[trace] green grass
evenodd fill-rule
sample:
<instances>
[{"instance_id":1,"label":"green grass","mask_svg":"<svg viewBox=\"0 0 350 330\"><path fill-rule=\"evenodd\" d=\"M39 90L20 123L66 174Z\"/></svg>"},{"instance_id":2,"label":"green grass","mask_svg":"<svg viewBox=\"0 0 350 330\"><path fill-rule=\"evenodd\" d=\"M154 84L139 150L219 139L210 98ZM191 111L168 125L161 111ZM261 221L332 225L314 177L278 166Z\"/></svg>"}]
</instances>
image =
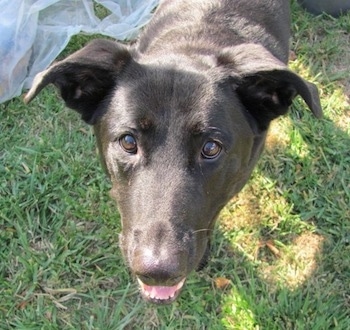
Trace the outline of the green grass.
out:
<instances>
[{"instance_id":1,"label":"green grass","mask_svg":"<svg viewBox=\"0 0 350 330\"><path fill-rule=\"evenodd\" d=\"M350 329L350 103L346 96L350 96L350 14L337 19L325 15L317 17L309 15L293 3L293 31L292 50L296 53L290 67L319 86L325 115L324 119L317 121L298 98L289 116L280 119L272 126L266 150L248 185L222 212L216 230L211 260L203 271L191 275L181 296L173 305L161 307L145 304L139 297L136 286L125 266L118 247L119 215L108 195L109 185L100 166L91 129L81 122L77 114L67 110L51 88L47 89L29 106L25 106L19 97L0 106L0 329L269 329ZM68 48L76 49L82 39L77 36Z\"/></svg>"}]
</instances>

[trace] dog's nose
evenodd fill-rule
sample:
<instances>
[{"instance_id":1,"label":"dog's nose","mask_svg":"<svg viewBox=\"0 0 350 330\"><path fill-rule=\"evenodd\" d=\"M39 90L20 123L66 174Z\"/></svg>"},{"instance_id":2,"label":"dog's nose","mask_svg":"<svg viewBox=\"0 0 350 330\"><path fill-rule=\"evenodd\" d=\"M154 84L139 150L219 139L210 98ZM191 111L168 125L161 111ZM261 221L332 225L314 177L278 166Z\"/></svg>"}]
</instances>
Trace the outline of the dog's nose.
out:
<instances>
[{"instance_id":1,"label":"dog's nose","mask_svg":"<svg viewBox=\"0 0 350 330\"><path fill-rule=\"evenodd\" d=\"M188 257L186 252L181 251L170 254L153 253L145 248L144 250L135 252L132 264L132 268L136 276L145 284L152 286L171 286L180 282L186 275Z\"/></svg>"}]
</instances>

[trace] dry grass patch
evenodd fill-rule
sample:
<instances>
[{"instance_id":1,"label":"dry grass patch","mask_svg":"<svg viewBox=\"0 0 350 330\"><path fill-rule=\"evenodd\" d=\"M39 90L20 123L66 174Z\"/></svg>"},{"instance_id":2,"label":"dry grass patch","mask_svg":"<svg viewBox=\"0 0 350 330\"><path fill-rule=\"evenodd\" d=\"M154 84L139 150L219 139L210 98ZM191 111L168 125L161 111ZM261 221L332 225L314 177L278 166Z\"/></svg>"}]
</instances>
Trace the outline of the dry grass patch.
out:
<instances>
[{"instance_id":1,"label":"dry grass patch","mask_svg":"<svg viewBox=\"0 0 350 330\"><path fill-rule=\"evenodd\" d=\"M285 246L277 247L278 254L274 253L276 257L272 264L263 264L260 266L260 270L262 278L274 287L278 287L281 285L290 289L295 289L303 284L311 277L312 277L318 266L319 257L322 250L324 239L325 238L314 233L304 233L295 238L289 246Z\"/></svg>"}]
</instances>

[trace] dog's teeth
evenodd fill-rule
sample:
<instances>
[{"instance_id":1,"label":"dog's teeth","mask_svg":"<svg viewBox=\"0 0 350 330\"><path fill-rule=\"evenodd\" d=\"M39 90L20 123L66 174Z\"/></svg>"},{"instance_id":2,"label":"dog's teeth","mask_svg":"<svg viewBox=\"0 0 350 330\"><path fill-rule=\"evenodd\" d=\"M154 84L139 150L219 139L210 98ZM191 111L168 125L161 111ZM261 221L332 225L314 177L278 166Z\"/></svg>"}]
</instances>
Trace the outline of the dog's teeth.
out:
<instances>
[{"instance_id":1,"label":"dog's teeth","mask_svg":"<svg viewBox=\"0 0 350 330\"><path fill-rule=\"evenodd\" d=\"M177 293L182 287L185 281L185 279L184 279L174 287L158 286L149 286L145 284L138 278L138 281L140 285L140 287L143 293L146 298L155 299L161 301L166 301L175 297Z\"/></svg>"}]
</instances>

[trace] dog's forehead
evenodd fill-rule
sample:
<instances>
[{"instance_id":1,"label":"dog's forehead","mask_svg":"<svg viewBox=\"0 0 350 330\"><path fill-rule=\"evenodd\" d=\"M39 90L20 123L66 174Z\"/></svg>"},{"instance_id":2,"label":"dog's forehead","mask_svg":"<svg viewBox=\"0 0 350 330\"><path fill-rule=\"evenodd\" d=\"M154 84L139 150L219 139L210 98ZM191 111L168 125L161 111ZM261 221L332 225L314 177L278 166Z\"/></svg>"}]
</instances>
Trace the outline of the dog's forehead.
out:
<instances>
[{"instance_id":1,"label":"dog's forehead","mask_svg":"<svg viewBox=\"0 0 350 330\"><path fill-rule=\"evenodd\" d=\"M168 126L176 123L177 127L183 126L190 127L194 130L201 129L202 126L209 125L212 119L216 117L214 113L218 108L214 106L218 101L218 95L217 84L211 80L208 76L194 72L171 69L159 69L151 70L149 69L136 77L123 82L118 85L112 103L111 116L118 118L118 125L132 126L137 129L146 130L154 126Z\"/></svg>"}]
</instances>

